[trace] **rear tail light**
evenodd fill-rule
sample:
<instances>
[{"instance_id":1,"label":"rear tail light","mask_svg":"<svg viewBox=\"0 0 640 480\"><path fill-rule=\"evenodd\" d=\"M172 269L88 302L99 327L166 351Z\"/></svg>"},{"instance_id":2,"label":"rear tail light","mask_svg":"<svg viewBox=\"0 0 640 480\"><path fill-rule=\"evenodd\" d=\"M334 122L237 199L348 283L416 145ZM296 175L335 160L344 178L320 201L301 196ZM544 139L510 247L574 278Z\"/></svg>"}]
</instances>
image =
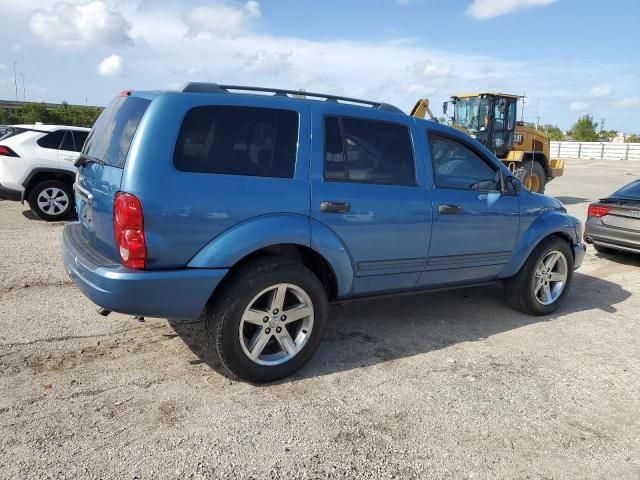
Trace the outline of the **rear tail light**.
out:
<instances>
[{"instance_id":1,"label":"rear tail light","mask_svg":"<svg viewBox=\"0 0 640 480\"><path fill-rule=\"evenodd\" d=\"M590 204L588 208L588 217L600 218L606 215L611 209L611 207L600 205L594 204Z\"/></svg>"},{"instance_id":2,"label":"rear tail light","mask_svg":"<svg viewBox=\"0 0 640 480\"><path fill-rule=\"evenodd\" d=\"M144 269L146 262L146 244L144 232L144 226L142 206L138 198L131 194L120 192L115 195L114 208L114 231L116 243L121 259L122 265L129 268L140 269Z\"/></svg>"},{"instance_id":3,"label":"rear tail light","mask_svg":"<svg viewBox=\"0 0 640 480\"><path fill-rule=\"evenodd\" d=\"M0 144L0 155L5 156L15 157L19 157L19 155L15 153L12 149L6 146L1 146Z\"/></svg>"}]
</instances>

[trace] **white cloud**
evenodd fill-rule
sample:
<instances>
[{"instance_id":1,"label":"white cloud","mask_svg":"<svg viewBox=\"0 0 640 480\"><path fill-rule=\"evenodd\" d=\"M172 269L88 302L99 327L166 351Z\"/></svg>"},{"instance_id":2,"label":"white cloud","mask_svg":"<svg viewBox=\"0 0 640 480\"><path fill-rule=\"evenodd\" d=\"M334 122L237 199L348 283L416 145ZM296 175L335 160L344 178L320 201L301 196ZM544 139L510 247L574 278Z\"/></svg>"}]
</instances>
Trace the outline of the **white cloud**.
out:
<instances>
[{"instance_id":1,"label":"white cloud","mask_svg":"<svg viewBox=\"0 0 640 480\"><path fill-rule=\"evenodd\" d=\"M260 7L257 1L250 0L240 7L219 1L209 6L202 6L194 8L186 12L184 19L188 27L188 35L194 37L214 38L217 37L234 37L246 33L254 19L260 18L261 14Z\"/></svg>"},{"instance_id":2,"label":"white cloud","mask_svg":"<svg viewBox=\"0 0 640 480\"><path fill-rule=\"evenodd\" d=\"M277 75L290 68L291 64L290 59L292 52L271 52L264 50L259 50L256 54L248 57L244 67L247 72L258 73L269 75Z\"/></svg>"},{"instance_id":3,"label":"white cloud","mask_svg":"<svg viewBox=\"0 0 640 480\"><path fill-rule=\"evenodd\" d=\"M580 101L575 101L570 104L569 108L571 112L583 112L587 111L590 107L590 104L586 102Z\"/></svg>"},{"instance_id":4,"label":"white cloud","mask_svg":"<svg viewBox=\"0 0 640 480\"><path fill-rule=\"evenodd\" d=\"M640 97L625 97L616 102L615 105L620 108L640 107Z\"/></svg>"},{"instance_id":5,"label":"white cloud","mask_svg":"<svg viewBox=\"0 0 640 480\"><path fill-rule=\"evenodd\" d=\"M431 60L425 60L414 63L411 69L417 76L421 76L428 79L439 78L445 78L453 76L453 68L451 64L439 63L432 62Z\"/></svg>"},{"instance_id":6,"label":"white cloud","mask_svg":"<svg viewBox=\"0 0 640 480\"><path fill-rule=\"evenodd\" d=\"M600 85L592 87L590 91L590 95L593 97L607 97L611 95L612 91L612 89L610 85L609 85L603 84L605 85Z\"/></svg>"},{"instance_id":7,"label":"white cloud","mask_svg":"<svg viewBox=\"0 0 640 480\"><path fill-rule=\"evenodd\" d=\"M438 91L435 87L429 86L422 84L413 83L408 86L407 91L409 94L414 95L418 98L423 98L427 96L432 95Z\"/></svg>"},{"instance_id":8,"label":"white cloud","mask_svg":"<svg viewBox=\"0 0 640 480\"><path fill-rule=\"evenodd\" d=\"M129 34L131 26L127 20L119 13L111 10L103 0L95 0L87 3L73 4L65 2L56 3L49 9L38 9L29 17L29 28L34 35L46 43L57 47L82 49L97 45L131 45L133 42Z\"/></svg>"},{"instance_id":9,"label":"white cloud","mask_svg":"<svg viewBox=\"0 0 640 480\"><path fill-rule=\"evenodd\" d=\"M103 59L98 65L97 69L100 75L107 77L111 77L119 75L123 72L125 65L124 60L120 55L113 54Z\"/></svg>"},{"instance_id":10,"label":"white cloud","mask_svg":"<svg viewBox=\"0 0 640 480\"><path fill-rule=\"evenodd\" d=\"M467 14L476 19L483 20L511 13L518 10L534 7L547 6L555 2L557 0L473 0L471 4L466 10Z\"/></svg>"}]
</instances>

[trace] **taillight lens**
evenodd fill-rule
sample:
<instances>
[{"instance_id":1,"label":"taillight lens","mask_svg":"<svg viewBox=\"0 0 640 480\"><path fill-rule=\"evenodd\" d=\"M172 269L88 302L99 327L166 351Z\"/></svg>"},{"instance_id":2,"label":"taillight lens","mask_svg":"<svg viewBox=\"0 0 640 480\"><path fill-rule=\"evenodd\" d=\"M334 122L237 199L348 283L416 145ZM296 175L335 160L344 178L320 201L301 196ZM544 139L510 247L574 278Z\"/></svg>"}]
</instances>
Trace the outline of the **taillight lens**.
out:
<instances>
[{"instance_id":1,"label":"taillight lens","mask_svg":"<svg viewBox=\"0 0 640 480\"><path fill-rule=\"evenodd\" d=\"M144 232L144 226L142 206L138 198L131 194L120 192L115 195L114 208L114 231L116 243L120 254L122 266L137 269L144 269L146 262L146 244Z\"/></svg>"},{"instance_id":2,"label":"taillight lens","mask_svg":"<svg viewBox=\"0 0 640 480\"><path fill-rule=\"evenodd\" d=\"M611 209L611 207L604 206L602 205L590 204L588 208L588 217L591 217L600 218L606 215Z\"/></svg>"},{"instance_id":3,"label":"taillight lens","mask_svg":"<svg viewBox=\"0 0 640 480\"><path fill-rule=\"evenodd\" d=\"M12 149L6 146L1 146L0 144L0 155L14 157L19 157L19 155L15 153Z\"/></svg>"}]
</instances>

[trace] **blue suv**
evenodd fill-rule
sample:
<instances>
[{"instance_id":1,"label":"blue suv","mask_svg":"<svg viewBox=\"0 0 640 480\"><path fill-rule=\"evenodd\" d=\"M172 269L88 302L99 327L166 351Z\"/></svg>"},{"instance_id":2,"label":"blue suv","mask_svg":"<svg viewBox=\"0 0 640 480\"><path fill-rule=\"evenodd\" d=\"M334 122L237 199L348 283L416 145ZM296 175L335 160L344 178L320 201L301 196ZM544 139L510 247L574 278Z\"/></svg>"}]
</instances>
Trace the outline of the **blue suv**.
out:
<instances>
[{"instance_id":1,"label":"blue suv","mask_svg":"<svg viewBox=\"0 0 640 480\"><path fill-rule=\"evenodd\" d=\"M125 91L110 103L92 129L77 164L79 168L74 188L79 221L65 226L62 252L66 269L82 292L106 313L113 311L142 316L205 320L208 345L227 375L258 383L285 377L301 367L318 348L326 322L328 302L381 294L463 286L502 280L509 304L523 312L540 316L556 310L567 294L573 270L581 264L585 253L578 220L568 215L559 201L527 191L484 146L453 128L411 117L388 104L320 94L191 82L178 92Z\"/></svg>"}]
</instances>

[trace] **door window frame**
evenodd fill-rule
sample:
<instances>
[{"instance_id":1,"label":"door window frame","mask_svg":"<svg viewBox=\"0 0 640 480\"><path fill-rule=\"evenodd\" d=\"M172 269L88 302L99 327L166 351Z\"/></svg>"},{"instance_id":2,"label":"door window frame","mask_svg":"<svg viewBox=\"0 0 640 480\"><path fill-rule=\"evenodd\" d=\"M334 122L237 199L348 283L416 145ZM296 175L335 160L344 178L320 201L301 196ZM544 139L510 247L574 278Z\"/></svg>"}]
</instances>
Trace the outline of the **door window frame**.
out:
<instances>
[{"instance_id":1,"label":"door window frame","mask_svg":"<svg viewBox=\"0 0 640 480\"><path fill-rule=\"evenodd\" d=\"M437 132L426 128L426 138L429 155L429 160L431 164L431 170L433 177L433 188L439 190L447 190L466 191L480 193L491 193L495 192L504 193L500 188L488 190L475 190L468 188L460 188L448 186L439 186L437 183L437 177L435 167L433 160L432 138L441 138L445 140L458 143L469 150L481 159L486 164L495 171L498 172L503 173L501 167L492 160L488 158L475 147L466 141L460 139L446 133Z\"/></svg>"},{"instance_id":2,"label":"door window frame","mask_svg":"<svg viewBox=\"0 0 640 480\"><path fill-rule=\"evenodd\" d=\"M413 135L413 129L407 124L374 118L359 117L359 116L337 113L323 113L322 118L322 181L333 183L344 183L381 186L398 187L418 187L417 155L417 151ZM348 171L346 158L344 158L346 154L345 136L343 133L343 119L357 120L381 123L402 127L407 131L411 148L411 152L413 164L413 183L398 183L376 182L350 179L350 178L341 179L329 178L326 177L326 163L325 161L327 153L326 146L326 130L325 126L328 117L336 118L338 122L343 151L343 162L346 175L348 178Z\"/></svg>"}]
</instances>

